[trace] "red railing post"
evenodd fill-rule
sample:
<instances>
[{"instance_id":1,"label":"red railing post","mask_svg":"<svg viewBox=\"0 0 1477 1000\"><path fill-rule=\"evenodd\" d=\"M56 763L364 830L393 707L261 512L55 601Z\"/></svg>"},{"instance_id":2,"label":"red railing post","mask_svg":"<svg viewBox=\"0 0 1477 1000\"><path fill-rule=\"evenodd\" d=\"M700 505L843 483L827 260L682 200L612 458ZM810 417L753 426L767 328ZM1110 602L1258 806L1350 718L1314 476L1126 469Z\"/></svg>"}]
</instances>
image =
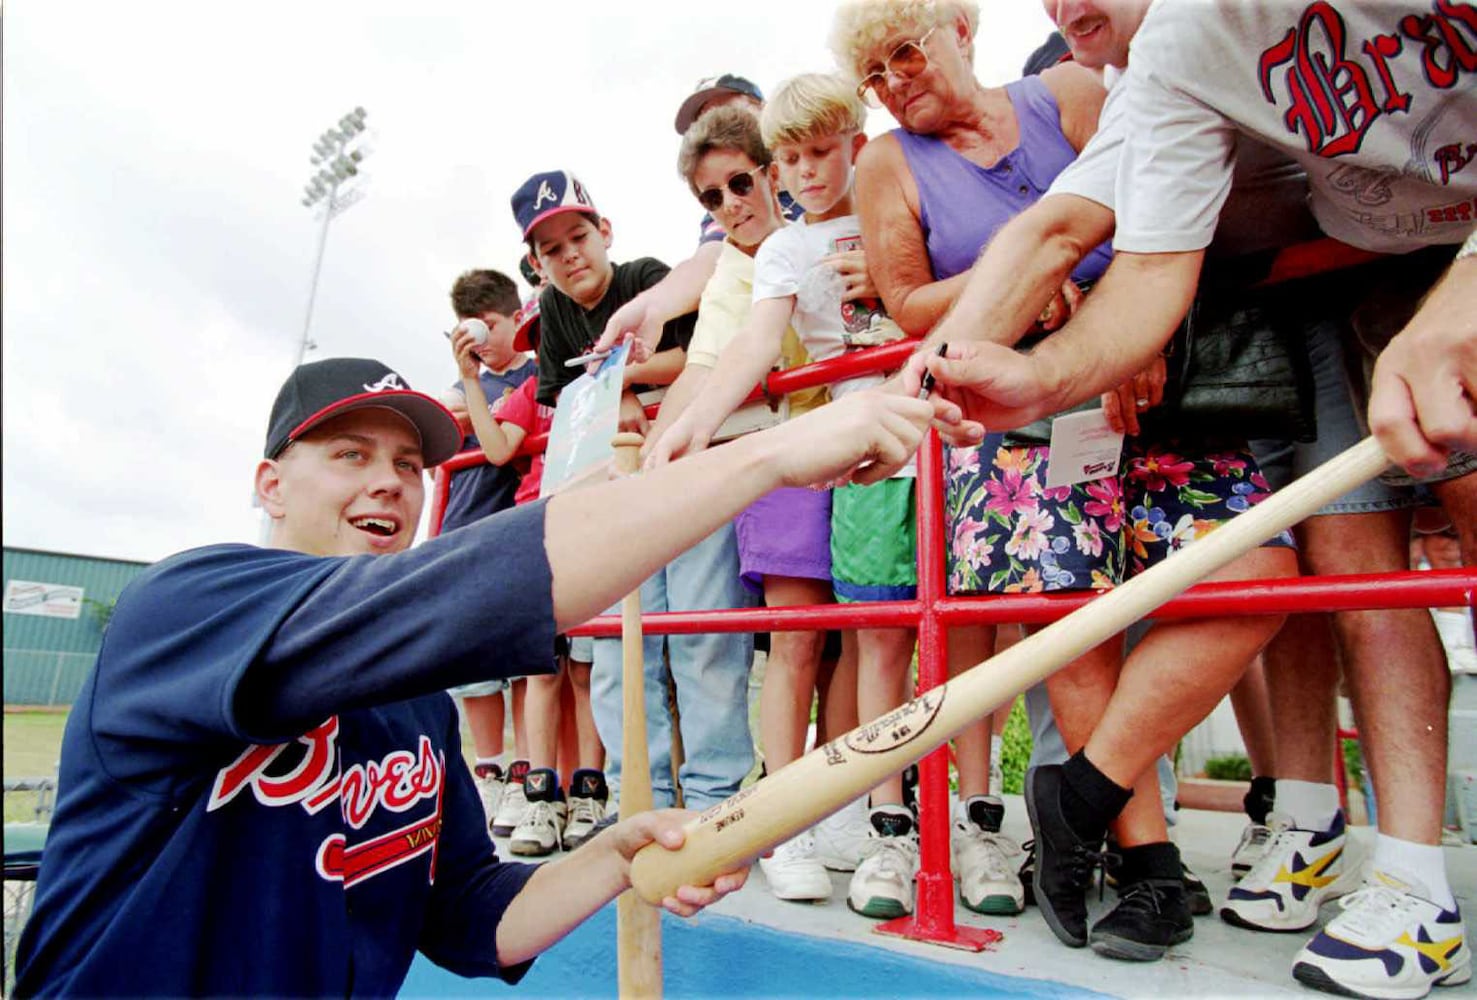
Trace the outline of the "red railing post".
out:
<instances>
[{"instance_id":1,"label":"red railing post","mask_svg":"<svg viewBox=\"0 0 1477 1000\"><path fill-rule=\"evenodd\" d=\"M1002 937L997 931L958 926L954 919L954 880L951 868L948 763L950 746L946 743L924 757L919 766L919 828L921 852L914 914L877 924L874 931L978 952ZM916 486L917 528L918 677L917 694L939 686L947 681L947 631L937 607L946 594L945 538L941 445L936 432L931 430L918 454Z\"/></svg>"}]
</instances>

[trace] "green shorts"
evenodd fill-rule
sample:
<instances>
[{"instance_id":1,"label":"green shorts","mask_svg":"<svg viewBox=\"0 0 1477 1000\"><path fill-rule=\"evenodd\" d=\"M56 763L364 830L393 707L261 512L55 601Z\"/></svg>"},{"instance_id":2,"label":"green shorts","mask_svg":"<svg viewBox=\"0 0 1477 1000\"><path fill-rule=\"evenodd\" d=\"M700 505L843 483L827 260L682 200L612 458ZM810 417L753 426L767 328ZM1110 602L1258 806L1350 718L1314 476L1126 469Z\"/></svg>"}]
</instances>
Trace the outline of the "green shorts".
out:
<instances>
[{"instance_id":1,"label":"green shorts","mask_svg":"<svg viewBox=\"0 0 1477 1000\"><path fill-rule=\"evenodd\" d=\"M837 600L843 602L913 599L916 595L916 517L915 478L901 476L870 485L846 485L833 491L831 532L832 581Z\"/></svg>"}]
</instances>

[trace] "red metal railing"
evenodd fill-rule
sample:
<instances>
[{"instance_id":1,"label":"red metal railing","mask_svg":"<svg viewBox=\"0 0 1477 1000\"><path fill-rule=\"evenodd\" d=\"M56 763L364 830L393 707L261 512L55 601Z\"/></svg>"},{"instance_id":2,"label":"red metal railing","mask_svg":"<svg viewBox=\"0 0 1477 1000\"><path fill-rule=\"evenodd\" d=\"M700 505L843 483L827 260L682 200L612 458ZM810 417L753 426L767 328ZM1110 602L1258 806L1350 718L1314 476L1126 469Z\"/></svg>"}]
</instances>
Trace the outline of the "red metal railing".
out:
<instances>
[{"instance_id":1,"label":"red metal railing","mask_svg":"<svg viewBox=\"0 0 1477 1000\"><path fill-rule=\"evenodd\" d=\"M1053 622L1095 598L1091 593L1018 594L963 597L947 596L944 549L943 482L940 442L932 432L919 452L917 484L918 589L915 600L801 607L650 613L641 616L646 634L910 627L918 631L918 691L923 692L947 680L947 628L962 625ZM1157 609L1155 619L1445 606L1472 606L1477 598L1477 569L1431 571L1199 584ZM947 745L926 756L920 764L920 870L914 915L877 925L877 931L977 951L997 935L955 924L953 878L950 865ZM916 342L905 340L770 375L760 393L775 396L860 375L895 369L913 352ZM485 461L480 450L461 453L435 469L430 535L439 533L452 473ZM1278 277L1299 276L1319 270L1317 254L1302 247L1283 252L1286 263ZM619 616L602 616L569 631L576 635L620 636ZM528 437L518 452L529 455L545 448L546 435ZM1346 267L1353 259L1337 252L1325 259ZM1335 773L1343 777L1341 757Z\"/></svg>"}]
</instances>

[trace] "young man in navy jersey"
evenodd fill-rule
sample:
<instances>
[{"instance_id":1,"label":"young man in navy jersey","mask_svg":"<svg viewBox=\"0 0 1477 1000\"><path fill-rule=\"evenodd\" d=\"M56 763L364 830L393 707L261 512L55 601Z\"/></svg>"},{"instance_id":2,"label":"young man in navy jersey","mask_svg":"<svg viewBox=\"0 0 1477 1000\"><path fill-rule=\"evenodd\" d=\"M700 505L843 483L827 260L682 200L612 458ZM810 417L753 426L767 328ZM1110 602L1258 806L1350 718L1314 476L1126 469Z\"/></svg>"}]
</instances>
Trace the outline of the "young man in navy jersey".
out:
<instances>
[{"instance_id":1,"label":"young man in navy jersey","mask_svg":"<svg viewBox=\"0 0 1477 1000\"><path fill-rule=\"evenodd\" d=\"M616 480L497 514L407 551L424 501L423 467L453 455L461 435L450 413L375 360L331 359L299 367L283 386L273 410L255 488L273 523L269 548L228 543L180 553L147 570L120 597L96 665L74 706L63 741L59 798L39 878L34 912L18 946L16 995L389 995L399 990L416 950L457 974L518 980L532 958L629 886L629 859L647 842L679 847L685 813L669 810L628 817L562 860L540 867L501 863L492 851L446 687L474 680L552 670L555 631L585 621L772 487L812 483L903 461L935 417L958 418L948 406L871 393L652 474ZM665 908L686 916L742 885L741 870L665 899Z\"/></svg>"}]
</instances>

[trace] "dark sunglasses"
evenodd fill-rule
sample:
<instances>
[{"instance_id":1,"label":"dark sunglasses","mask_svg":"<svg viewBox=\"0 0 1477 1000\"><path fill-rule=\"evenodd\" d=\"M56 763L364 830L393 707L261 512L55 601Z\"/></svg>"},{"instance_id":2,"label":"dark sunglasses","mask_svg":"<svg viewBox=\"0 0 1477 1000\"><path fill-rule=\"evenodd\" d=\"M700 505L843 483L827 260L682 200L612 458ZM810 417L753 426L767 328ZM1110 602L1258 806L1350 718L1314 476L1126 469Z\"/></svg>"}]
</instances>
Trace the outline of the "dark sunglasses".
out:
<instances>
[{"instance_id":1,"label":"dark sunglasses","mask_svg":"<svg viewBox=\"0 0 1477 1000\"><path fill-rule=\"evenodd\" d=\"M702 206L709 212L716 212L721 208L724 200L723 188L725 188L735 196L741 198L751 195L756 182L756 174L765 170L765 165L732 175L721 187L711 187L697 193L697 198Z\"/></svg>"}]
</instances>

